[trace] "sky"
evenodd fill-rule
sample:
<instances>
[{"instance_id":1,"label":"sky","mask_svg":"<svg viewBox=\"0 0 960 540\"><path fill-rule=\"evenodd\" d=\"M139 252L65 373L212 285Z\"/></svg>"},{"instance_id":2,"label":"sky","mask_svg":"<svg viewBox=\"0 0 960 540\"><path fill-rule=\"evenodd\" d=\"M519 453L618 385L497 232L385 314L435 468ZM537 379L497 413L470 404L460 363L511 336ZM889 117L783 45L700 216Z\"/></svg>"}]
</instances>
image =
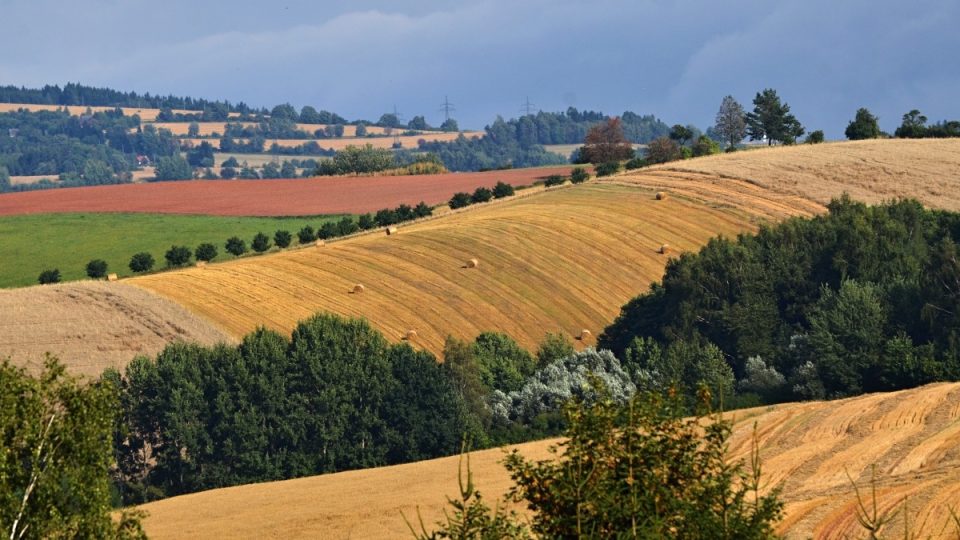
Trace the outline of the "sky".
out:
<instances>
[{"instance_id":1,"label":"sky","mask_svg":"<svg viewBox=\"0 0 960 540\"><path fill-rule=\"evenodd\" d=\"M34 87L71 82L145 92L231 100L258 107L287 102L334 111L350 119L375 119L396 107L405 119L422 114L432 125L442 122L441 104L447 97L462 128L482 128L497 116L517 117L526 98L539 110L559 111L571 106L617 115L626 110L655 115L670 124L712 125L722 98L729 93L749 109L757 91L774 88L808 130L823 129L828 138L842 138L845 126L860 106L879 116L882 129L892 132L906 111L919 108L931 121L960 118L960 1L954 0L724 0L483 0L479 1L215 0L0 0L4 31L0 32L0 84Z\"/></svg>"}]
</instances>

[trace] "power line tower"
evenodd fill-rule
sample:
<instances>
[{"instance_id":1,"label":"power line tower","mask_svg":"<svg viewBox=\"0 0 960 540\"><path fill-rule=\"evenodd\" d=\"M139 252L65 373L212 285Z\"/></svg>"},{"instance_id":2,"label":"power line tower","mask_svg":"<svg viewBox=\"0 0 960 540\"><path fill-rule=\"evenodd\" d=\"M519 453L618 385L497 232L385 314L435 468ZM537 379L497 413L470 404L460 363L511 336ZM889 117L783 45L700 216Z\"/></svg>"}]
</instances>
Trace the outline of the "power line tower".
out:
<instances>
[{"instance_id":1,"label":"power line tower","mask_svg":"<svg viewBox=\"0 0 960 540\"><path fill-rule=\"evenodd\" d=\"M456 110L452 103L450 103L447 96L445 94L445 99L441 106L440 111L444 113L445 122L450 119L450 113Z\"/></svg>"},{"instance_id":2,"label":"power line tower","mask_svg":"<svg viewBox=\"0 0 960 540\"><path fill-rule=\"evenodd\" d=\"M536 108L535 104L531 103L527 95L524 102L521 106L520 112L525 115L532 115Z\"/></svg>"}]
</instances>

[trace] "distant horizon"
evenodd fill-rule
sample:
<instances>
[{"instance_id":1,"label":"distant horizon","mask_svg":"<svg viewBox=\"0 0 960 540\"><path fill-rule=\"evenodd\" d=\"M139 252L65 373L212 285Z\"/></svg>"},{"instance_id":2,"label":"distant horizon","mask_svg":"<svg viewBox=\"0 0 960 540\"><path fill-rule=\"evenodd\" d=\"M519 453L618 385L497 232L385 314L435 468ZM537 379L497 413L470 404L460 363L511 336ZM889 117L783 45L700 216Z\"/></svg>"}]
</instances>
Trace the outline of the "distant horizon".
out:
<instances>
[{"instance_id":1,"label":"distant horizon","mask_svg":"<svg viewBox=\"0 0 960 540\"><path fill-rule=\"evenodd\" d=\"M905 112L918 108L933 121L958 117L955 96L960 94L960 57L945 52L960 49L960 35L953 30L960 17L960 3L944 0L921 0L911 3L859 0L836 4L827 0L769 3L758 0L736 0L722 5L703 0L675 4L654 1L601 0L588 5L570 0L511 3L501 0L443 2L438 0L404 2L332 0L321 4L302 0L266 5L172 0L159 8L144 1L80 0L66 10L55 0L11 0L3 9L11 31L0 34L0 47L17 53L0 58L0 84L33 87L62 80L151 94L197 96L267 107L282 103L326 109L350 118L376 119L396 106L405 119L422 114L432 126L443 121L441 106L448 96L461 128L480 129L498 115L517 118L527 97L536 109L556 113L570 106L617 115L627 110L656 116L669 124L711 126L722 98L730 93L749 111L755 93L774 87L808 131L823 129L829 139L838 139L858 108L866 107L879 117L881 129L892 133Z\"/></svg>"}]
</instances>

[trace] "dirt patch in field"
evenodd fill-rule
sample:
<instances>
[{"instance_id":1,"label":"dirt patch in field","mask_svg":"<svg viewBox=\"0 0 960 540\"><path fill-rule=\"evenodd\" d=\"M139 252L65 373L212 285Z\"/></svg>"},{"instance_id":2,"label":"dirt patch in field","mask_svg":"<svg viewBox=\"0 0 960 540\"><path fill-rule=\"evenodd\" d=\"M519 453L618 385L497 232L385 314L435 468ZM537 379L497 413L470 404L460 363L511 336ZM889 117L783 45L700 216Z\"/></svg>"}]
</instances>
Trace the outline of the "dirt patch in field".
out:
<instances>
[{"instance_id":1,"label":"dirt patch in field","mask_svg":"<svg viewBox=\"0 0 960 540\"><path fill-rule=\"evenodd\" d=\"M570 166L496 171L480 173L452 173L436 175L364 177L342 177L276 180L231 180L191 181L70 188L0 195L0 215L69 212L130 212L235 216L290 216L372 212L382 208L425 201L429 204L438 204L446 201L457 191L471 192L479 186L492 187L500 180L514 185L528 185L551 174L569 174Z\"/></svg>"}]
</instances>

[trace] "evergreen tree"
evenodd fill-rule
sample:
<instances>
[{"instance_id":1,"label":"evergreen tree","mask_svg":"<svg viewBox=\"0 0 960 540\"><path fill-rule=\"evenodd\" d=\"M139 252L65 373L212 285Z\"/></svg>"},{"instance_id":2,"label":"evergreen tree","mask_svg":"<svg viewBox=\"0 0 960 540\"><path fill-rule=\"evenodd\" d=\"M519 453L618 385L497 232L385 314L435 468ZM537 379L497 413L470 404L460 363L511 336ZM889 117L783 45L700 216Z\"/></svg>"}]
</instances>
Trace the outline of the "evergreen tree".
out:
<instances>
[{"instance_id":1,"label":"evergreen tree","mask_svg":"<svg viewBox=\"0 0 960 540\"><path fill-rule=\"evenodd\" d=\"M785 144L793 144L805 131L799 121L791 114L789 105L782 102L774 89L766 89L758 93L754 99L754 110L746 115L747 131L752 141L766 139L769 145L778 142Z\"/></svg>"}]
</instances>

